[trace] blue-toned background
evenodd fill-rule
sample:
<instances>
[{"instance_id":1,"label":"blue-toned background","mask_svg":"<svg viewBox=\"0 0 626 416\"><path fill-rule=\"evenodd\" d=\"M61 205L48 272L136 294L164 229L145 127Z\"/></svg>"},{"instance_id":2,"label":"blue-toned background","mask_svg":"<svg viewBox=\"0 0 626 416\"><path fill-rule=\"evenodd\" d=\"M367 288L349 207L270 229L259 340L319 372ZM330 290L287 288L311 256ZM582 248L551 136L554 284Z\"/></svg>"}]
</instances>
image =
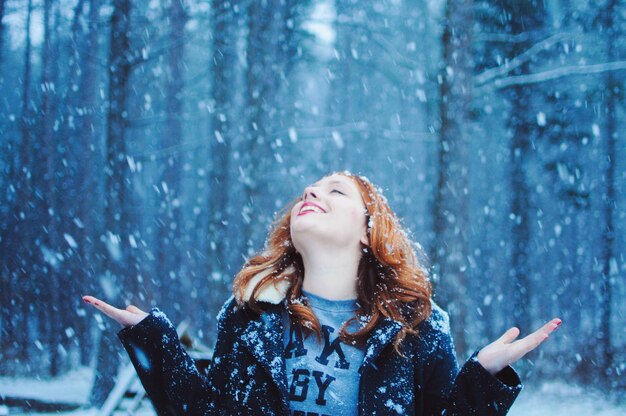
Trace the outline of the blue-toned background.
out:
<instances>
[{"instance_id":1,"label":"blue-toned background","mask_svg":"<svg viewBox=\"0 0 626 416\"><path fill-rule=\"evenodd\" d=\"M626 1L578 1L239 0L0 0L0 273L0 375L48 378L86 367L98 370L91 402L101 404L124 352L114 335L117 328L80 304L80 295L90 293L120 306L130 302L147 309L157 304L175 320L190 318L196 335L210 347L215 342L215 316L246 257L261 249L273 216L309 184L334 169L362 173L379 186L431 262L436 300L450 313L459 360L516 324L524 335L556 315L565 322L547 343L516 366L525 381L564 380L624 393L626 365L626 140L625 136Z\"/></svg>"}]
</instances>

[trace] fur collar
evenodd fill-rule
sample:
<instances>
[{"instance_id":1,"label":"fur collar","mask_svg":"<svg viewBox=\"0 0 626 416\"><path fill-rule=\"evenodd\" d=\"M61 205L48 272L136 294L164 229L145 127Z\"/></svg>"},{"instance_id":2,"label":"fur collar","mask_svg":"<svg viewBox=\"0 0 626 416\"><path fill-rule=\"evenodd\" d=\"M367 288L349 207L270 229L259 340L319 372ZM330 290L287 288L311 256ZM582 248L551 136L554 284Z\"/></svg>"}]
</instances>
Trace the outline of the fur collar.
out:
<instances>
[{"instance_id":1,"label":"fur collar","mask_svg":"<svg viewBox=\"0 0 626 416\"><path fill-rule=\"evenodd\" d=\"M277 282L268 282L261 288L256 301L262 301L274 304L279 304L285 299L287 291L290 286L290 282L286 280L281 280ZM261 280L272 271L268 269L255 275L248 283L244 289L243 294L242 302L248 302L254 290ZM293 266L289 266L282 274L289 274L295 272L295 268Z\"/></svg>"}]
</instances>

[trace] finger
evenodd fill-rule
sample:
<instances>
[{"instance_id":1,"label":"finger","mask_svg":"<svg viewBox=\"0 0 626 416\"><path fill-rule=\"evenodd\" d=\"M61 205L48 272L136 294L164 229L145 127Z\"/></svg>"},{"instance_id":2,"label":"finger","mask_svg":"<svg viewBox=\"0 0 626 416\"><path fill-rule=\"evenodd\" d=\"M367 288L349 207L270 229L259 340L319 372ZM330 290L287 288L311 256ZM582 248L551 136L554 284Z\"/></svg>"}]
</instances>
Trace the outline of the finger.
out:
<instances>
[{"instance_id":1,"label":"finger","mask_svg":"<svg viewBox=\"0 0 626 416\"><path fill-rule=\"evenodd\" d=\"M140 309L133 305L130 305L126 307L126 310L132 313L137 314L143 315L147 314L146 312Z\"/></svg>"},{"instance_id":2,"label":"finger","mask_svg":"<svg viewBox=\"0 0 626 416\"><path fill-rule=\"evenodd\" d=\"M82 298L84 302L93 306L99 309L100 307L104 302L101 300L92 296L86 295L82 297Z\"/></svg>"},{"instance_id":3,"label":"finger","mask_svg":"<svg viewBox=\"0 0 626 416\"><path fill-rule=\"evenodd\" d=\"M98 299L92 296L88 295L84 295L83 297L82 295L82 300L86 303L90 304L94 304L94 302L99 301Z\"/></svg>"},{"instance_id":4,"label":"finger","mask_svg":"<svg viewBox=\"0 0 626 416\"><path fill-rule=\"evenodd\" d=\"M546 336L543 338L546 338L553 332L558 328L562 321L558 318L555 318L545 324L539 329L534 332L538 332Z\"/></svg>"},{"instance_id":5,"label":"finger","mask_svg":"<svg viewBox=\"0 0 626 416\"><path fill-rule=\"evenodd\" d=\"M87 303L92 305L106 315L115 320L119 322L122 317L123 311L119 309L114 307L103 301L91 296L83 296L83 300Z\"/></svg>"},{"instance_id":6,"label":"finger","mask_svg":"<svg viewBox=\"0 0 626 416\"><path fill-rule=\"evenodd\" d=\"M561 319L554 318L536 331L521 339L514 343L514 350L516 355L521 354L520 357L533 350L548 338L550 334L558 328L561 323Z\"/></svg>"},{"instance_id":7,"label":"finger","mask_svg":"<svg viewBox=\"0 0 626 416\"><path fill-rule=\"evenodd\" d=\"M553 330L553 331L557 329L561 325L562 321L560 318L553 318L552 320L547 323L551 324L555 324L556 326Z\"/></svg>"},{"instance_id":8,"label":"finger","mask_svg":"<svg viewBox=\"0 0 626 416\"><path fill-rule=\"evenodd\" d=\"M497 341L497 342L509 344L510 343L518 337L520 333L520 330L516 327L512 327L507 330Z\"/></svg>"}]
</instances>

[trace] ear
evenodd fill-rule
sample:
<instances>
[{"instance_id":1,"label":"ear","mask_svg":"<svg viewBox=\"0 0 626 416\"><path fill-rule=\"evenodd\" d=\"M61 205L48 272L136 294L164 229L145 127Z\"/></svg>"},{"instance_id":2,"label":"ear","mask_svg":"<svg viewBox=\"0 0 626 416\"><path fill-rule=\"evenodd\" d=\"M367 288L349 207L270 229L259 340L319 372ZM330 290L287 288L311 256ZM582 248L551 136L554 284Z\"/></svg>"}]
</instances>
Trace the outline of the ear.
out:
<instances>
[{"instance_id":1,"label":"ear","mask_svg":"<svg viewBox=\"0 0 626 416\"><path fill-rule=\"evenodd\" d=\"M370 243L368 235L369 226L369 222L368 224L366 224L363 230L363 233L360 239L360 242L365 246L370 247ZM365 210L365 214L367 215L368 214L367 210Z\"/></svg>"}]
</instances>

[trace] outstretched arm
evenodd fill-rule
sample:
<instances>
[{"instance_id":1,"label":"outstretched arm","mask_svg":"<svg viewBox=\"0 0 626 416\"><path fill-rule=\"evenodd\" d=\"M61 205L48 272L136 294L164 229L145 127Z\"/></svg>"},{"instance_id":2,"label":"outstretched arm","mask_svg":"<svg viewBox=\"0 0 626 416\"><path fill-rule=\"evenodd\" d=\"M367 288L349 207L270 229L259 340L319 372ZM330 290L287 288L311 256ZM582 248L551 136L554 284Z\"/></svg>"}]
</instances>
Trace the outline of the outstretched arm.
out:
<instances>
[{"instance_id":1,"label":"outstretched arm","mask_svg":"<svg viewBox=\"0 0 626 416\"><path fill-rule=\"evenodd\" d=\"M522 339L514 341L519 334L518 328L511 328L501 337L478 352L475 352L459 371L456 361L452 339L449 332L441 332L437 347L431 360L426 363L423 405L424 415L437 416L444 414L451 416L464 416L475 415L502 416L507 414L522 387L520 379L510 365L541 344L557 328L561 321L557 319L553 319L538 330Z\"/></svg>"},{"instance_id":2,"label":"outstretched arm","mask_svg":"<svg viewBox=\"0 0 626 416\"><path fill-rule=\"evenodd\" d=\"M84 296L83 300L118 322L124 327L118 335L128 353L146 391L159 415L184 414L213 414L215 405L213 392L207 378L199 373L193 360L181 345L174 327L164 314L155 308L149 314L131 305L124 309L119 309L91 296Z\"/></svg>"}]
</instances>

